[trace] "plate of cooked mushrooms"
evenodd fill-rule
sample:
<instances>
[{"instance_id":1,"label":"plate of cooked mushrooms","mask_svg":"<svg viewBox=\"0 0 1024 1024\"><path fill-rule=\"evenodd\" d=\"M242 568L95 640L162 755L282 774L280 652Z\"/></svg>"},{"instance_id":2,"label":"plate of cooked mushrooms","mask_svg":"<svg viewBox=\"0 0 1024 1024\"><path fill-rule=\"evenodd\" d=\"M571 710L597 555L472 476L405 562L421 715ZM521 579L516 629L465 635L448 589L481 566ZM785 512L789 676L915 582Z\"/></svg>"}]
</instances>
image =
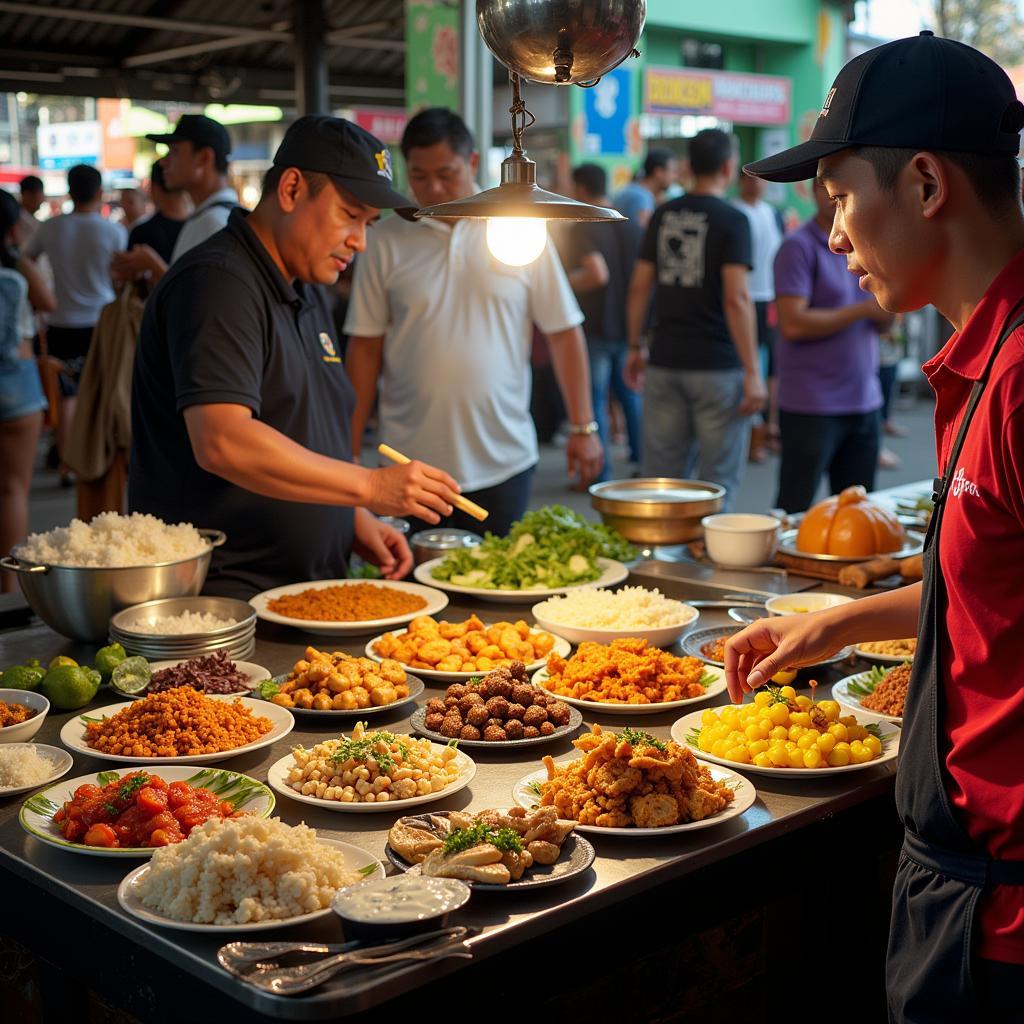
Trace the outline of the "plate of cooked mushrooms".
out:
<instances>
[{"instance_id":1,"label":"plate of cooked mushrooms","mask_svg":"<svg viewBox=\"0 0 1024 1024\"><path fill-rule=\"evenodd\" d=\"M385 852L392 864L400 870L429 876L459 879L480 890L508 891L560 884L589 870L596 856L592 843L575 832L575 822L559 819L553 806L530 810L514 807L508 810L459 811L405 816L399 819L390 829Z\"/></svg>"}]
</instances>

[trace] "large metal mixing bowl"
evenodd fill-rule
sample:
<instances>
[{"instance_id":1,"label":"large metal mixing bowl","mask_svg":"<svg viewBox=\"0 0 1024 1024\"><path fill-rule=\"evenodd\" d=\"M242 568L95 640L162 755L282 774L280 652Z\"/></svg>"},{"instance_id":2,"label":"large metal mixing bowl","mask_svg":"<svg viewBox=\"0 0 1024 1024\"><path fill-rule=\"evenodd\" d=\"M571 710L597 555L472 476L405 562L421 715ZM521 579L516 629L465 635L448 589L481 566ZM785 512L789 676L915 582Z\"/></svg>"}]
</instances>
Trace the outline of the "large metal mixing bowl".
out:
<instances>
[{"instance_id":1,"label":"large metal mixing bowl","mask_svg":"<svg viewBox=\"0 0 1024 1024\"><path fill-rule=\"evenodd\" d=\"M707 481L657 477L614 480L592 485L589 489L592 506L600 513L604 523L620 532L626 539L634 543L648 545L677 545L699 539L704 535L700 519L721 510L726 490L719 485Z\"/></svg>"},{"instance_id":2,"label":"large metal mixing bowl","mask_svg":"<svg viewBox=\"0 0 1024 1024\"><path fill-rule=\"evenodd\" d=\"M182 560L151 565L120 568L74 567L34 563L20 558L13 553L0 559L0 568L17 572L22 592L35 613L59 634L84 642L106 642L111 615L124 608L159 598L198 595L206 579L213 548L222 545L227 538L222 531L200 529L200 533L209 543L209 548L201 554Z\"/></svg>"},{"instance_id":3,"label":"large metal mixing bowl","mask_svg":"<svg viewBox=\"0 0 1024 1024\"><path fill-rule=\"evenodd\" d=\"M573 84L593 82L617 66L631 54L644 28L647 0L485 0L476 0L477 25L486 45L502 64L525 79L546 84Z\"/></svg>"}]
</instances>

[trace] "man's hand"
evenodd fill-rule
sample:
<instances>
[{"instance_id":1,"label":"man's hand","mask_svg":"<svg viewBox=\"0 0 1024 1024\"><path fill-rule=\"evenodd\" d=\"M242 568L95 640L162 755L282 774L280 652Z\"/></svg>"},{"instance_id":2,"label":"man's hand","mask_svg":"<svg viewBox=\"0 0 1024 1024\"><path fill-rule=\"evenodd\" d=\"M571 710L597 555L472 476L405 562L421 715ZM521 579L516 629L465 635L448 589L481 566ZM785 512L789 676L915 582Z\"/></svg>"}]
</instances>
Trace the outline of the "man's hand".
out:
<instances>
[{"instance_id":1,"label":"man's hand","mask_svg":"<svg viewBox=\"0 0 1024 1024\"><path fill-rule=\"evenodd\" d=\"M409 464L372 470L370 474L370 494L365 506L379 515L411 515L433 524L450 515L454 499L459 494L459 486L453 478L441 470L417 460L412 460Z\"/></svg>"},{"instance_id":2,"label":"man's hand","mask_svg":"<svg viewBox=\"0 0 1024 1024\"><path fill-rule=\"evenodd\" d=\"M643 387L645 372L648 360L648 350L644 347L631 347L628 352L626 362L623 369L623 377L627 386L634 391L641 391Z\"/></svg>"},{"instance_id":3,"label":"man's hand","mask_svg":"<svg viewBox=\"0 0 1024 1024\"><path fill-rule=\"evenodd\" d=\"M749 416L761 410L766 404L768 397L766 386L760 372L744 375L743 398L738 408L740 416Z\"/></svg>"},{"instance_id":4,"label":"man's hand","mask_svg":"<svg viewBox=\"0 0 1024 1024\"><path fill-rule=\"evenodd\" d=\"M730 697L734 703L741 703L743 694L759 687L780 671L818 663L839 651L844 645L833 611L761 618L729 639L725 649L725 670Z\"/></svg>"},{"instance_id":5,"label":"man's hand","mask_svg":"<svg viewBox=\"0 0 1024 1024\"><path fill-rule=\"evenodd\" d=\"M365 509L360 508L355 510L355 536L354 551L370 563L378 566L383 576L389 579L402 579L412 567L413 561L412 553L404 536L392 527L382 522Z\"/></svg>"},{"instance_id":6,"label":"man's hand","mask_svg":"<svg viewBox=\"0 0 1024 1024\"><path fill-rule=\"evenodd\" d=\"M122 283L135 280L146 275L159 275L166 271L167 266L161 257L149 245L135 245L130 251L115 253L111 260L110 272L115 283Z\"/></svg>"},{"instance_id":7,"label":"man's hand","mask_svg":"<svg viewBox=\"0 0 1024 1024\"><path fill-rule=\"evenodd\" d=\"M578 475L581 484L590 484L600 473L604 464L604 451L598 435L595 433L586 435L570 434L566 446L568 469L571 478Z\"/></svg>"}]
</instances>

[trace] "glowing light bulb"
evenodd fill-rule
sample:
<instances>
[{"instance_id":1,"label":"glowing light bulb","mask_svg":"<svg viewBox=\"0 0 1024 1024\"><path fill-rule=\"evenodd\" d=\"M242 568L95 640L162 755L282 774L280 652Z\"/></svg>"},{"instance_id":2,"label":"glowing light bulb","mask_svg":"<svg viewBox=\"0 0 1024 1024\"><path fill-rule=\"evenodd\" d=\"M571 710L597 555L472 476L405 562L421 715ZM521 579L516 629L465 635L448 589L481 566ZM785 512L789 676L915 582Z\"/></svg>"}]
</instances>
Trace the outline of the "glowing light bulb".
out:
<instances>
[{"instance_id":1,"label":"glowing light bulb","mask_svg":"<svg viewBox=\"0 0 1024 1024\"><path fill-rule=\"evenodd\" d=\"M486 236L487 246L492 255L501 262L511 266L525 266L538 258L544 249L547 239L546 222L539 218L525 218L493 217L487 219Z\"/></svg>"}]
</instances>

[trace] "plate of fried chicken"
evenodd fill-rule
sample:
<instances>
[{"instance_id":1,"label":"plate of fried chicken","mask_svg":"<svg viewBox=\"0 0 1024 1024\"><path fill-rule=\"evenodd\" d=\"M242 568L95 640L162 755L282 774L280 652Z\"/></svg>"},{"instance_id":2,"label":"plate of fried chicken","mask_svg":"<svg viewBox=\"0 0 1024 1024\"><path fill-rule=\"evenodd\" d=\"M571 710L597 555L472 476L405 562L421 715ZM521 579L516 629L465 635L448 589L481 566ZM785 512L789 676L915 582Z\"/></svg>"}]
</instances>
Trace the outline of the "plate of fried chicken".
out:
<instances>
[{"instance_id":1,"label":"plate of fried chicken","mask_svg":"<svg viewBox=\"0 0 1024 1024\"><path fill-rule=\"evenodd\" d=\"M729 769L701 762L688 750L672 740L662 740L640 729L628 728L615 732L596 726L573 741L583 757L557 764L550 756L543 759L544 767L520 780L512 790L516 805L529 810L553 808L559 818L574 821L579 832L630 837L660 836L712 827L743 814L754 802L757 792L748 779Z\"/></svg>"}]
</instances>

